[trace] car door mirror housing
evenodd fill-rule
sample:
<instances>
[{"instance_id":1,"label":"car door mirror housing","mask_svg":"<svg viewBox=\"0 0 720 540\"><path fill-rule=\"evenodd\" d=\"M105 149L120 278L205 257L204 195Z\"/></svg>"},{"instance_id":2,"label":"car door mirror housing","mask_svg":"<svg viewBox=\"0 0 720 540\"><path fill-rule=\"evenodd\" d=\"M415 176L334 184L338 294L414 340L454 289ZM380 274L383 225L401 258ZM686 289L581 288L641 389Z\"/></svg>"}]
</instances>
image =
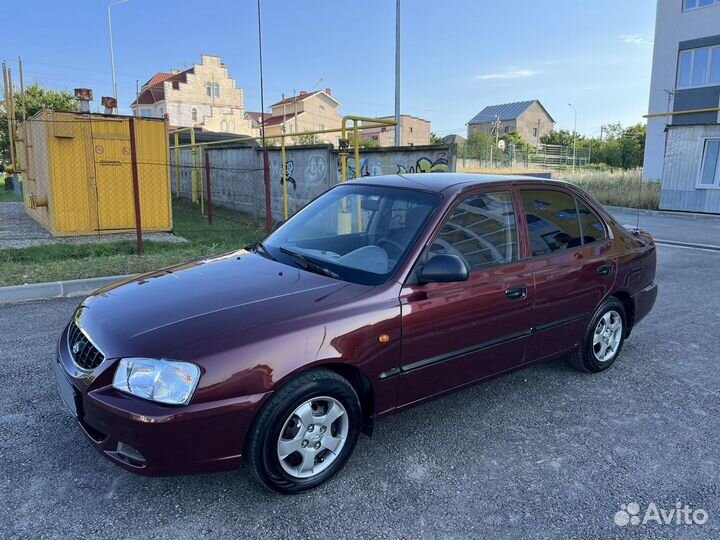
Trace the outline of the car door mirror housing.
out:
<instances>
[{"instance_id":1,"label":"car door mirror housing","mask_svg":"<svg viewBox=\"0 0 720 540\"><path fill-rule=\"evenodd\" d=\"M421 283L434 282L454 282L467 280L469 276L468 268L464 261L456 255L448 254L438 254L429 259L420 272L419 280Z\"/></svg>"}]
</instances>

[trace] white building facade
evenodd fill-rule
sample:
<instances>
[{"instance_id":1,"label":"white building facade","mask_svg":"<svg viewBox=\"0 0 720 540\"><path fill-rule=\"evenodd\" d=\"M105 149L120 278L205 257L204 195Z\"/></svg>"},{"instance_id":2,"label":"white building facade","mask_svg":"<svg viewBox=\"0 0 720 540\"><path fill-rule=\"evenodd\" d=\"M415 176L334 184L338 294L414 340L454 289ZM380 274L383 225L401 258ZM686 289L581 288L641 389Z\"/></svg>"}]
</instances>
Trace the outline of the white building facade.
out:
<instances>
[{"instance_id":1,"label":"white building facade","mask_svg":"<svg viewBox=\"0 0 720 540\"><path fill-rule=\"evenodd\" d=\"M234 79L230 78L226 66L218 56L202 55L201 62L186 70L172 73L158 73L144 85L136 101L130 105L136 116L167 118L171 127L196 127L206 131L250 135L255 135L257 130L252 127L252 123L245 115L243 90L237 87Z\"/></svg>"},{"instance_id":2,"label":"white building facade","mask_svg":"<svg viewBox=\"0 0 720 540\"><path fill-rule=\"evenodd\" d=\"M647 181L663 181L660 208L699 212L720 212L720 0L658 0L657 5L652 71L644 165L644 176Z\"/></svg>"}]
</instances>

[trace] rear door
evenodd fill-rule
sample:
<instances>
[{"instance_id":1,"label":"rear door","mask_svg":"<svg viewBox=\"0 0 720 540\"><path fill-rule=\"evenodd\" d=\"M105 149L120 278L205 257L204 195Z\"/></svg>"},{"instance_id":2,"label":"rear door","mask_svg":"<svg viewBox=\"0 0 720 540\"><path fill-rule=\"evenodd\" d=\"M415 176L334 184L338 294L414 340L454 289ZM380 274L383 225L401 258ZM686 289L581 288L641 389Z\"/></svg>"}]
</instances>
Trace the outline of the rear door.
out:
<instances>
[{"instance_id":1,"label":"rear door","mask_svg":"<svg viewBox=\"0 0 720 540\"><path fill-rule=\"evenodd\" d=\"M535 292L535 304L532 335L529 341L528 360L535 360L565 351L577 345L583 336L591 315L613 286L616 270L616 261L611 254L612 245L605 224L584 202L562 188L523 189L519 192L525 218L531 252L529 261L534 276Z\"/></svg>"},{"instance_id":2,"label":"rear door","mask_svg":"<svg viewBox=\"0 0 720 540\"><path fill-rule=\"evenodd\" d=\"M475 193L467 196L451 211L430 246L419 260L411 278L401 291L402 325L403 340L398 397L400 407L512 368L523 362L526 344L532 322L533 284L529 263L518 261L518 231L512 196L510 190ZM418 283L416 279L420 269L429 258L440 253L456 254L465 261L470 271L469 280L455 283Z\"/></svg>"}]
</instances>

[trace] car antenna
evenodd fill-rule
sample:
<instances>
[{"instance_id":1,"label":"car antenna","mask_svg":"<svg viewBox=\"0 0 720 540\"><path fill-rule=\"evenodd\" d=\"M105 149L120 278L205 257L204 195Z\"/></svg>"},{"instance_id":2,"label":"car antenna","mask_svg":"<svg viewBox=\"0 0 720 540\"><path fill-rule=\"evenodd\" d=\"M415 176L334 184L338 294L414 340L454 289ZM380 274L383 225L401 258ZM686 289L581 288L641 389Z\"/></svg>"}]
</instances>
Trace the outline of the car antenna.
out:
<instances>
[{"instance_id":1,"label":"car antenna","mask_svg":"<svg viewBox=\"0 0 720 540\"><path fill-rule=\"evenodd\" d=\"M639 233L639 227L641 211L642 192L643 184L643 179L641 174L638 194L637 209L637 214L635 231Z\"/></svg>"}]
</instances>

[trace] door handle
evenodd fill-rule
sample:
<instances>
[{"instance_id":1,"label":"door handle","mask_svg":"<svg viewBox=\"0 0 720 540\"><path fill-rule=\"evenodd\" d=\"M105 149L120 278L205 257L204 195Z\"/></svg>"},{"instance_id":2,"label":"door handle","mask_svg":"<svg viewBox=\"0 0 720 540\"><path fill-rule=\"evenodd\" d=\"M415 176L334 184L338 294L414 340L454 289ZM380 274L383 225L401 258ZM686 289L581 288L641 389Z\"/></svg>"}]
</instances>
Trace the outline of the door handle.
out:
<instances>
[{"instance_id":1,"label":"door handle","mask_svg":"<svg viewBox=\"0 0 720 540\"><path fill-rule=\"evenodd\" d=\"M602 277L608 277L612 275L613 271L613 266L609 265L598 266L597 271L598 275Z\"/></svg>"},{"instance_id":2,"label":"door handle","mask_svg":"<svg viewBox=\"0 0 720 540\"><path fill-rule=\"evenodd\" d=\"M527 286L523 285L522 286L512 287L505 290L505 295L509 300L514 301L523 299L527 297Z\"/></svg>"}]
</instances>

